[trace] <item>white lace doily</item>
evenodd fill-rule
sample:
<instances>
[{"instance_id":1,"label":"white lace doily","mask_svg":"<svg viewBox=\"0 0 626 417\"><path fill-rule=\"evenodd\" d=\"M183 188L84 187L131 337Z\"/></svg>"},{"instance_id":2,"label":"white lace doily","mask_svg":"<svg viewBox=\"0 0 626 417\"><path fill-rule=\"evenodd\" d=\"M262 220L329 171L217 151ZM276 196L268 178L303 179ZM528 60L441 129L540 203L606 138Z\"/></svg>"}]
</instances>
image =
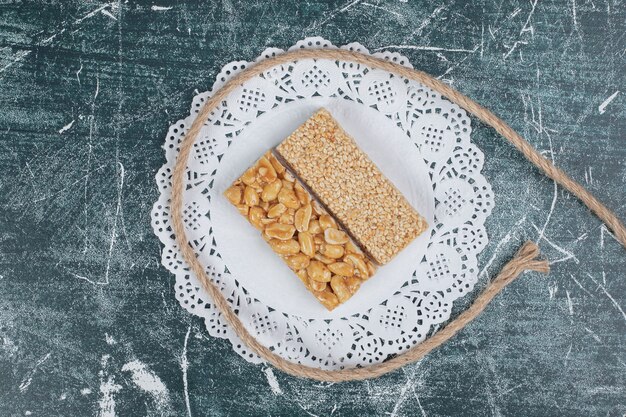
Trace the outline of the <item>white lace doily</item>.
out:
<instances>
[{"instance_id":1,"label":"white lace doily","mask_svg":"<svg viewBox=\"0 0 626 417\"><path fill-rule=\"evenodd\" d=\"M453 301L472 289L477 279L477 256L489 241L483 224L495 204L491 188L481 173L484 155L470 140L470 119L463 110L421 84L357 64L324 60L302 60L291 64L280 65L247 82L211 114L193 147L187 171L184 204L184 220L191 243L207 271L251 333L281 356L295 362L325 369L337 369L381 362L391 355L401 353L420 342L434 329L449 318ZM308 100L323 97L348 100L382 113L406 134L405 139L416 146L427 167L435 200L434 222L425 255L415 261L415 273L407 275L391 296L381 303L355 314L329 319L311 319L277 310L261 302L230 273L214 237L211 215L211 200L219 197L213 187L213 181L230 146L257 117L299 100ZM190 312L203 318L211 336L229 339L235 351L250 362L258 363L262 360L247 349L220 318L220 314L204 293L195 277L190 274L178 250L171 228L170 213L171 173L184 135L207 98L230 78L248 66L249 62L237 61L224 66L211 90L194 96L189 116L170 126L164 145L167 161L155 177L161 194L152 211L152 227L163 244L162 264L176 276L176 296L182 306ZM305 39L290 48L337 48L328 41L318 37ZM407 58L397 53L382 52L372 54L411 68ZM366 48L356 42L340 47L369 54ZM282 53L281 49L269 48L256 61Z\"/></svg>"}]
</instances>

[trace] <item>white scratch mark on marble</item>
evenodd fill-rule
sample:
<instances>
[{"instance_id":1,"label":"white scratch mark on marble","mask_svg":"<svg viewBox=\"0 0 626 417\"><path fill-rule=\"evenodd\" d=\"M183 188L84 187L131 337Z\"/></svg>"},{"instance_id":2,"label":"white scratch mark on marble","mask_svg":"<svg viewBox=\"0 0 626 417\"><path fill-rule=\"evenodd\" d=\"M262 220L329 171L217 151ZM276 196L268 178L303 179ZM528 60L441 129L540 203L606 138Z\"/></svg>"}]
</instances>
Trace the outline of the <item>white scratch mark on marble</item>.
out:
<instances>
[{"instance_id":1,"label":"white scratch mark on marble","mask_svg":"<svg viewBox=\"0 0 626 417\"><path fill-rule=\"evenodd\" d=\"M297 405L306 413L310 416L313 417L321 417L309 411L308 408L303 405L303 404L296 400L294 400Z\"/></svg>"},{"instance_id":2,"label":"white scratch mark on marble","mask_svg":"<svg viewBox=\"0 0 626 417\"><path fill-rule=\"evenodd\" d=\"M437 15L441 12L446 9L446 5L442 5L433 10L433 11L427 18L423 20L417 28L408 36L402 42L406 42L411 39L415 36L419 36L424 28L428 26Z\"/></svg>"},{"instance_id":3,"label":"white scratch mark on marble","mask_svg":"<svg viewBox=\"0 0 626 417\"><path fill-rule=\"evenodd\" d=\"M392 14L402 19L403 15L399 13L380 6L364 2L361 3L362 6L366 6L381 10L382 10L390 14Z\"/></svg>"},{"instance_id":4,"label":"white scratch mark on marble","mask_svg":"<svg viewBox=\"0 0 626 417\"><path fill-rule=\"evenodd\" d=\"M525 385L522 383L517 385L516 385L503 391L498 394L498 397L500 397L521 387Z\"/></svg>"},{"instance_id":5,"label":"white scratch mark on marble","mask_svg":"<svg viewBox=\"0 0 626 417\"><path fill-rule=\"evenodd\" d=\"M154 11L167 11L173 9L173 7L167 7L163 6L153 5L152 7L151 5L151 10Z\"/></svg>"},{"instance_id":6,"label":"white scratch mark on marble","mask_svg":"<svg viewBox=\"0 0 626 417\"><path fill-rule=\"evenodd\" d=\"M349 2L342 7L336 9L330 13L328 17L315 26L315 27L319 28L337 15L346 11L355 5L361 2L363 0L354 0L350 2Z\"/></svg>"},{"instance_id":7,"label":"white scratch mark on marble","mask_svg":"<svg viewBox=\"0 0 626 417\"><path fill-rule=\"evenodd\" d=\"M36 372L39 367L47 360L48 360L52 353L48 353L43 357L37 361L33 368L27 372L19 386L20 392L24 392L28 389L32 382L32 379Z\"/></svg>"},{"instance_id":8,"label":"white scratch mark on marble","mask_svg":"<svg viewBox=\"0 0 626 417\"><path fill-rule=\"evenodd\" d=\"M392 417L396 417L401 406L404 402L406 398L407 394L409 388L413 387L413 384L416 377L417 372L421 364L421 360L415 364L414 369L409 377L407 377L406 382L399 393L398 398L391 413L385 413Z\"/></svg>"},{"instance_id":9,"label":"white scratch mark on marble","mask_svg":"<svg viewBox=\"0 0 626 417\"><path fill-rule=\"evenodd\" d=\"M424 409L418 396L414 386L411 387L415 399L422 415L422 417L427 417L427 415Z\"/></svg>"},{"instance_id":10,"label":"white scratch mark on marble","mask_svg":"<svg viewBox=\"0 0 626 417\"><path fill-rule=\"evenodd\" d=\"M606 226L607 225L602 224L600 228L601 233L600 246L602 248L604 248L604 236L605 232L607 234L615 240L616 242L621 243L616 237Z\"/></svg>"},{"instance_id":11,"label":"white scratch mark on marble","mask_svg":"<svg viewBox=\"0 0 626 417\"><path fill-rule=\"evenodd\" d=\"M531 9L525 23L520 31L519 36L521 37L525 32L530 31L532 36L534 34L534 30L532 26L529 26L529 24L535 11L538 0L531 1ZM509 50L503 57L503 60L505 60L511 55L518 45L525 45L529 42L517 40Z\"/></svg>"},{"instance_id":12,"label":"white scratch mark on marble","mask_svg":"<svg viewBox=\"0 0 626 417\"><path fill-rule=\"evenodd\" d=\"M616 91L603 102L599 105L598 110L600 114L604 114L606 110L606 108L617 96L620 92L619 90L617 91Z\"/></svg>"},{"instance_id":13,"label":"white scratch mark on marble","mask_svg":"<svg viewBox=\"0 0 626 417\"><path fill-rule=\"evenodd\" d=\"M511 13L507 16L505 20L509 20L513 18L519 14L522 10L522 9L518 7Z\"/></svg>"},{"instance_id":14,"label":"white scratch mark on marble","mask_svg":"<svg viewBox=\"0 0 626 417\"><path fill-rule=\"evenodd\" d=\"M566 293L568 308L570 316L573 316L574 311L573 308L573 304L570 295L569 291L566 290Z\"/></svg>"},{"instance_id":15,"label":"white scratch mark on marble","mask_svg":"<svg viewBox=\"0 0 626 417\"><path fill-rule=\"evenodd\" d=\"M71 129L75 122L75 120L72 120L71 122L63 126L58 132L60 134L62 134L70 129Z\"/></svg>"},{"instance_id":16,"label":"white scratch mark on marble","mask_svg":"<svg viewBox=\"0 0 626 417\"><path fill-rule=\"evenodd\" d=\"M34 174L27 160L25 163L26 168L28 169L29 173L33 179L34 178L35 178ZM33 185L34 187L34 182Z\"/></svg>"},{"instance_id":17,"label":"white scratch mark on marble","mask_svg":"<svg viewBox=\"0 0 626 417\"><path fill-rule=\"evenodd\" d=\"M576 4L576 0L571 0L572 6L572 14L573 24L575 28L577 31L579 30L577 16Z\"/></svg>"},{"instance_id":18,"label":"white scratch mark on marble","mask_svg":"<svg viewBox=\"0 0 626 417\"><path fill-rule=\"evenodd\" d=\"M566 260L573 259L577 264L580 262L573 252L567 250L557 245L549 239L544 235L541 240L543 240L555 249L561 253L565 255L565 257L549 262L550 265L566 261ZM535 224L531 224L534 229L538 232L540 231L538 227Z\"/></svg>"},{"instance_id":19,"label":"white scratch mark on marble","mask_svg":"<svg viewBox=\"0 0 626 417\"><path fill-rule=\"evenodd\" d=\"M549 296L550 299L553 299L558 291L558 285L559 284L555 283L551 286L551 285L548 286Z\"/></svg>"},{"instance_id":20,"label":"white scratch mark on marble","mask_svg":"<svg viewBox=\"0 0 626 417\"><path fill-rule=\"evenodd\" d=\"M483 58L484 50L484 24L481 24L481 36L480 51L480 55L481 59Z\"/></svg>"},{"instance_id":21,"label":"white scratch mark on marble","mask_svg":"<svg viewBox=\"0 0 626 417\"><path fill-rule=\"evenodd\" d=\"M142 390L150 394L153 398L159 410L163 411L169 407L169 393L166 386L160 378L147 367L147 365L138 360L134 360L123 365L122 371L131 373L131 378L133 383Z\"/></svg>"},{"instance_id":22,"label":"white scratch mark on marble","mask_svg":"<svg viewBox=\"0 0 626 417\"><path fill-rule=\"evenodd\" d=\"M504 53L503 59L506 60L510 55L510 54L514 52L518 45L528 45L528 42L526 41L515 41L511 48L509 50L505 55Z\"/></svg>"},{"instance_id":23,"label":"white scratch mark on marble","mask_svg":"<svg viewBox=\"0 0 626 417\"><path fill-rule=\"evenodd\" d=\"M526 215L519 220L515 224L511 229L498 243L496 247L492 256L487 263L479 273L477 277L481 277L483 274L488 273L488 269L494 261L498 253L502 246L510 241L513 235L516 231L526 220Z\"/></svg>"},{"instance_id":24,"label":"white scratch mark on marble","mask_svg":"<svg viewBox=\"0 0 626 417\"><path fill-rule=\"evenodd\" d=\"M4 67L0 68L0 73L2 73L14 65L20 62L33 52L31 51L20 51L14 54L15 58L10 62L6 65Z\"/></svg>"},{"instance_id":25,"label":"white scratch mark on marble","mask_svg":"<svg viewBox=\"0 0 626 417\"><path fill-rule=\"evenodd\" d=\"M378 51L386 49L406 49L428 51L434 51L457 52L462 52L473 53L477 51L480 45L477 46L472 49L452 48L448 48L433 46L426 46L404 45L389 45L378 48L376 48L375 51Z\"/></svg>"},{"instance_id":26,"label":"white scratch mark on marble","mask_svg":"<svg viewBox=\"0 0 626 417\"><path fill-rule=\"evenodd\" d=\"M114 339L114 337L105 332L105 340L108 345L114 345L118 342Z\"/></svg>"},{"instance_id":27,"label":"white scratch mark on marble","mask_svg":"<svg viewBox=\"0 0 626 417\"><path fill-rule=\"evenodd\" d=\"M537 243L544 237L545 231L550 221L555 209L558 196L558 187L557 182L553 179L553 196L549 212L542 228L538 235L536 242ZM549 133L545 132L549 140L549 146L550 158L553 164L555 163L555 160L553 148L553 144ZM542 126L541 117L541 107L539 107L539 120L540 126L543 130Z\"/></svg>"},{"instance_id":28,"label":"white scratch mark on marble","mask_svg":"<svg viewBox=\"0 0 626 417\"><path fill-rule=\"evenodd\" d=\"M192 416L190 402L188 386L188 375L187 373L189 364L187 356L187 352L188 342L191 331L191 325L190 325L187 332L184 340L183 351L181 359L181 366L183 377L183 382L185 401L188 416L190 417Z\"/></svg>"},{"instance_id":29,"label":"white scratch mark on marble","mask_svg":"<svg viewBox=\"0 0 626 417\"><path fill-rule=\"evenodd\" d=\"M92 105L94 103L99 93L99 78L100 77L96 76L96 88L94 94L93 100L92 101Z\"/></svg>"},{"instance_id":30,"label":"white scratch mark on marble","mask_svg":"<svg viewBox=\"0 0 626 417\"><path fill-rule=\"evenodd\" d=\"M572 280L586 293L592 297L593 297L593 293L592 295L588 290L583 287L579 281L575 278L573 274L569 274Z\"/></svg>"},{"instance_id":31,"label":"white scratch mark on marble","mask_svg":"<svg viewBox=\"0 0 626 417\"><path fill-rule=\"evenodd\" d=\"M273 371L269 366L262 371L265 373L266 377L267 380L271 390L274 395L282 395L283 393L280 387L277 379Z\"/></svg>"},{"instance_id":32,"label":"white scratch mark on marble","mask_svg":"<svg viewBox=\"0 0 626 417\"><path fill-rule=\"evenodd\" d=\"M99 388L101 396L98 403L99 407L98 417L116 417L115 409L116 403L115 404L114 394L120 391L122 387L115 383L114 377L110 375L105 379L107 366L110 355L104 354L101 359L101 364L102 368L99 373L101 383Z\"/></svg>"},{"instance_id":33,"label":"white scratch mark on marble","mask_svg":"<svg viewBox=\"0 0 626 417\"><path fill-rule=\"evenodd\" d=\"M573 347L572 343L570 343L569 348L567 352L565 357L565 361L564 361L566 364L568 360L572 350L572 345Z\"/></svg>"},{"instance_id":34,"label":"white scratch mark on marble","mask_svg":"<svg viewBox=\"0 0 626 417\"><path fill-rule=\"evenodd\" d=\"M91 113L89 116L89 127L88 144L87 142L88 150L86 167L87 173L85 177L83 197L84 204L83 213L85 225L89 222L88 209L88 187L90 175L91 163L91 159L93 152L93 148L92 144L95 121L95 102L99 92L99 78L96 74L96 86L93 98L91 104ZM83 253L86 254L88 249L88 244L89 234L85 231ZM82 71L82 64L81 69Z\"/></svg>"},{"instance_id":35,"label":"white scratch mark on marble","mask_svg":"<svg viewBox=\"0 0 626 417\"><path fill-rule=\"evenodd\" d=\"M114 20L117 21L117 18L107 10L106 9L103 9L102 11L101 9L101 13Z\"/></svg>"},{"instance_id":36,"label":"white scratch mark on marble","mask_svg":"<svg viewBox=\"0 0 626 417\"><path fill-rule=\"evenodd\" d=\"M617 302L614 297L610 294L602 284L598 282L589 274L586 275L602 290L612 303L615 306L616 310L620 312L626 322L626 313L622 308Z\"/></svg>"},{"instance_id":37,"label":"white scratch mark on marble","mask_svg":"<svg viewBox=\"0 0 626 417\"><path fill-rule=\"evenodd\" d=\"M105 277L104 281L108 284L109 280L110 267L112 255L116 240L118 218L120 213L121 207L122 195L122 191L124 184L125 171L122 163L118 161L118 163L120 170L120 178L118 188L118 194L117 199L116 212L114 218L114 222L110 242L108 253L105 273Z\"/></svg>"},{"instance_id":38,"label":"white scratch mark on marble","mask_svg":"<svg viewBox=\"0 0 626 417\"><path fill-rule=\"evenodd\" d=\"M4 72L11 67L16 64L22 61L34 51L29 50L27 51L19 51L14 54L14 59L10 62L0 69L0 74ZM47 45L53 41L57 36L59 36L67 31L67 28L64 28L59 31L44 39L37 44L39 46L43 46ZM74 22L74 25L82 23L85 20L93 16L105 8L110 6L113 4L111 3L103 6L89 13L82 18L78 19ZM80 29L80 28L72 32L73 34Z\"/></svg>"},{"instance_id":39,"label":"white scratch mark on marble","mask_svg":"<svg viewBox=\"0 0 626 417\"><path fill-rule=\"evenodd\" d=\"M91 279L85 276L74 273L70 271L68 271L70 275L74 276L76 278L87 281L88 282L93 285L107 285L109 284L107 280L107 282L97 281Z\"/></svg>"},{"instance_id":40,"label":"white scratch mark on marble","mask_svg":"<svg viewBox=\"0 0 626 417\"><path fill-rule=\"evenodd\" d=\"M487 397L487 401L489 405L491 413L492 416L497 417L502 417L501 411L496 403L496 399L489 385L486 385L485 393Z\"/></svg>"},{"instance_id":41,"label":"white scratch mark on marble","mask_svg":"<svg viewBox=\"0 0 626 417\"><path fill-rule=\"evenodd\" d=\"M461 59L451 66L442 74L436 77L436 79L442 79L450 84L454 83L453 82L452 80L446 80L442 78L444 77L450 73L455 69L457 68L469 58L471 57L473 53L477 51L480 46L481 45L476 45L473 50L469 51L472 53L468 53L463 59Z\"/></svg>"},{"instance_id":42,"label":"white scratch mark on marble","mask_svg":"<svg viewBox=\"0 0 626 417\"><path fill-rule=\"evenodd\" d=\"M81 85L80 77L80 73L81 73L83 68L83 64L81 62L81 65L77 72L75 73L76 75L79 86Z\"/></svg>"},{"instance_id":43,"label":"white scratch mark on marble","mask_svg":"<svg viewBox=\"0 0 626 417\"><path fill-rule=\"evenodd\" d=\"M586 327L585 328L585 329L597 342L602 343L602 341L599 336L590 329Z\"/></svg>"},{"instance_id":44,"label":"white scratch mark on marble","mask_svg":"<svg viewBox=\"0 0 626 417\"><path fill-rule=\"evenodd\" d=\"M83 21L92 17L103 10L110 7L112 8L116 6L117 5L113 2L104 5L88 13L82 17L80 18L75 20L74 23L75 25L78 24L82 23Z\"/></svg>"}]
</instances>

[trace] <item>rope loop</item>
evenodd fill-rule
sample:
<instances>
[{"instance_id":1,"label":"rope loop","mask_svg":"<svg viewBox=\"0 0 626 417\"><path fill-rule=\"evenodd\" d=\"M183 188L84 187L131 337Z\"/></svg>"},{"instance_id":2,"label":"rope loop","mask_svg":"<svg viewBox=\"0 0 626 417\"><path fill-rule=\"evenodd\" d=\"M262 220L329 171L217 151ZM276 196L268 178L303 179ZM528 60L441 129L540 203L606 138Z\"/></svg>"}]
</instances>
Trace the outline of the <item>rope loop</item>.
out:
<instances>
[{"instance_id":1,"label":"rope loop","mask_svg":"<svg viewBox=\"0 0 626 417\"><path fill-rule=\"evenodd\" d=\"M243 83L278 65L303 59L328 59L338 61L347 61L386 71L418 82L446 97L494 129L521 152L532 164L579 199L611 229L619 242L626 248L626 229L618 217L581 185L576 182L541 154L507 124L490 111L446 84L421 71L408 68L380 58L342 49L300 49L281 54L250 65L215 91L200 110L181 144L172 177L171 214L173 231L183 258L220 311L223 317L249 349L274 366L291 375L323 381L336 382L375 378L419 360L452 337L481 313L495 296L523 272L529 270L545 273L549 271L548 261L538 259L539 249L534 242L526 242L512 259L504 266L499 274L475 300L470 307L432 336L404 353L382 363L366 367L329 371L293 363L282 358L260 343L245 327L219 290L211 281L190 245L184 226L182 213L185 172L191 148L210 113Z\"/></svg>"}]
</instances>

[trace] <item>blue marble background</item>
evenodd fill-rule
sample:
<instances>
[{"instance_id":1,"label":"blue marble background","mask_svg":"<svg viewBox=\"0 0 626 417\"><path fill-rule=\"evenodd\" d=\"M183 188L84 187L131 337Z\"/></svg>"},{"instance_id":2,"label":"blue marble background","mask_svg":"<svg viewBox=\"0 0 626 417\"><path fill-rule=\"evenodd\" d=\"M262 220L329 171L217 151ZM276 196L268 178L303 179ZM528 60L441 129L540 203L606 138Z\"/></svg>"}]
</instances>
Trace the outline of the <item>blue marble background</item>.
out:
<instances>
[{"instance_id":1,"label":"blue marble background","mask_svg":"<svg viewBox=\"0 0 626 417\"><path fill-rule=\"evenodd\" d=\"M0 1L0 416L170 416L333 416L348 415L413 416L625 416L626 408L626 251L586 208L539 173L493 131L473 120L473 139L486 154L485 174L495 189L497 206L487 225L491 242L480 258L481 277L475 292L454 305L458 315L526 238L537 241L553 265L550 276L528 273L503 292L477 321L419 363L376 380L334 385L297 379L245 361L233 352L228 341L208 337L201 320L186 313L174 299L173 276L160 266L160 244L150 229L150 209L158 194L153 176L164 161L162 145L168 125L187 114L194 91L208 89L223 64L236 59L253 59L267 46L287 47L305 36L321 35L338 45L357 40L372 50L396 50L408 56L416 67L439 77L500 115L542 152L626 219L626 5L620 0L590 0L438 2L360 0L324 1L76 1Z\"/></svg>"}]
</instances>

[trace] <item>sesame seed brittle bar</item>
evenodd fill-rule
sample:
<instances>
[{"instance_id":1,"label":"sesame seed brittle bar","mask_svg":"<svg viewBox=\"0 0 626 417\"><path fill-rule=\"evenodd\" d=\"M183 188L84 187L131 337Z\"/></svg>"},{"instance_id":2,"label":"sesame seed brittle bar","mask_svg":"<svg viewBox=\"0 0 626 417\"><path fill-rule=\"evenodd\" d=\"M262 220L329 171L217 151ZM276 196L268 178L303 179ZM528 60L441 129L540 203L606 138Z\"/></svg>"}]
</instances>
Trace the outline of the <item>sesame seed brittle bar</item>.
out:
<instances>
[{"instance_id":1,"label":"sesame seed brittle bar","mask_svg":"<svg viewBox=\"0 0 626 417\"><path fill-rule=\"evenodd\" d=\"M396 187L390 182L325 108L317 112L280 144L276 149L278 155L311 190L346 229L365 252L377 263L382 265L388 262L428 227L426 220L414 209Z\"/></svg>"}]
</instances>

